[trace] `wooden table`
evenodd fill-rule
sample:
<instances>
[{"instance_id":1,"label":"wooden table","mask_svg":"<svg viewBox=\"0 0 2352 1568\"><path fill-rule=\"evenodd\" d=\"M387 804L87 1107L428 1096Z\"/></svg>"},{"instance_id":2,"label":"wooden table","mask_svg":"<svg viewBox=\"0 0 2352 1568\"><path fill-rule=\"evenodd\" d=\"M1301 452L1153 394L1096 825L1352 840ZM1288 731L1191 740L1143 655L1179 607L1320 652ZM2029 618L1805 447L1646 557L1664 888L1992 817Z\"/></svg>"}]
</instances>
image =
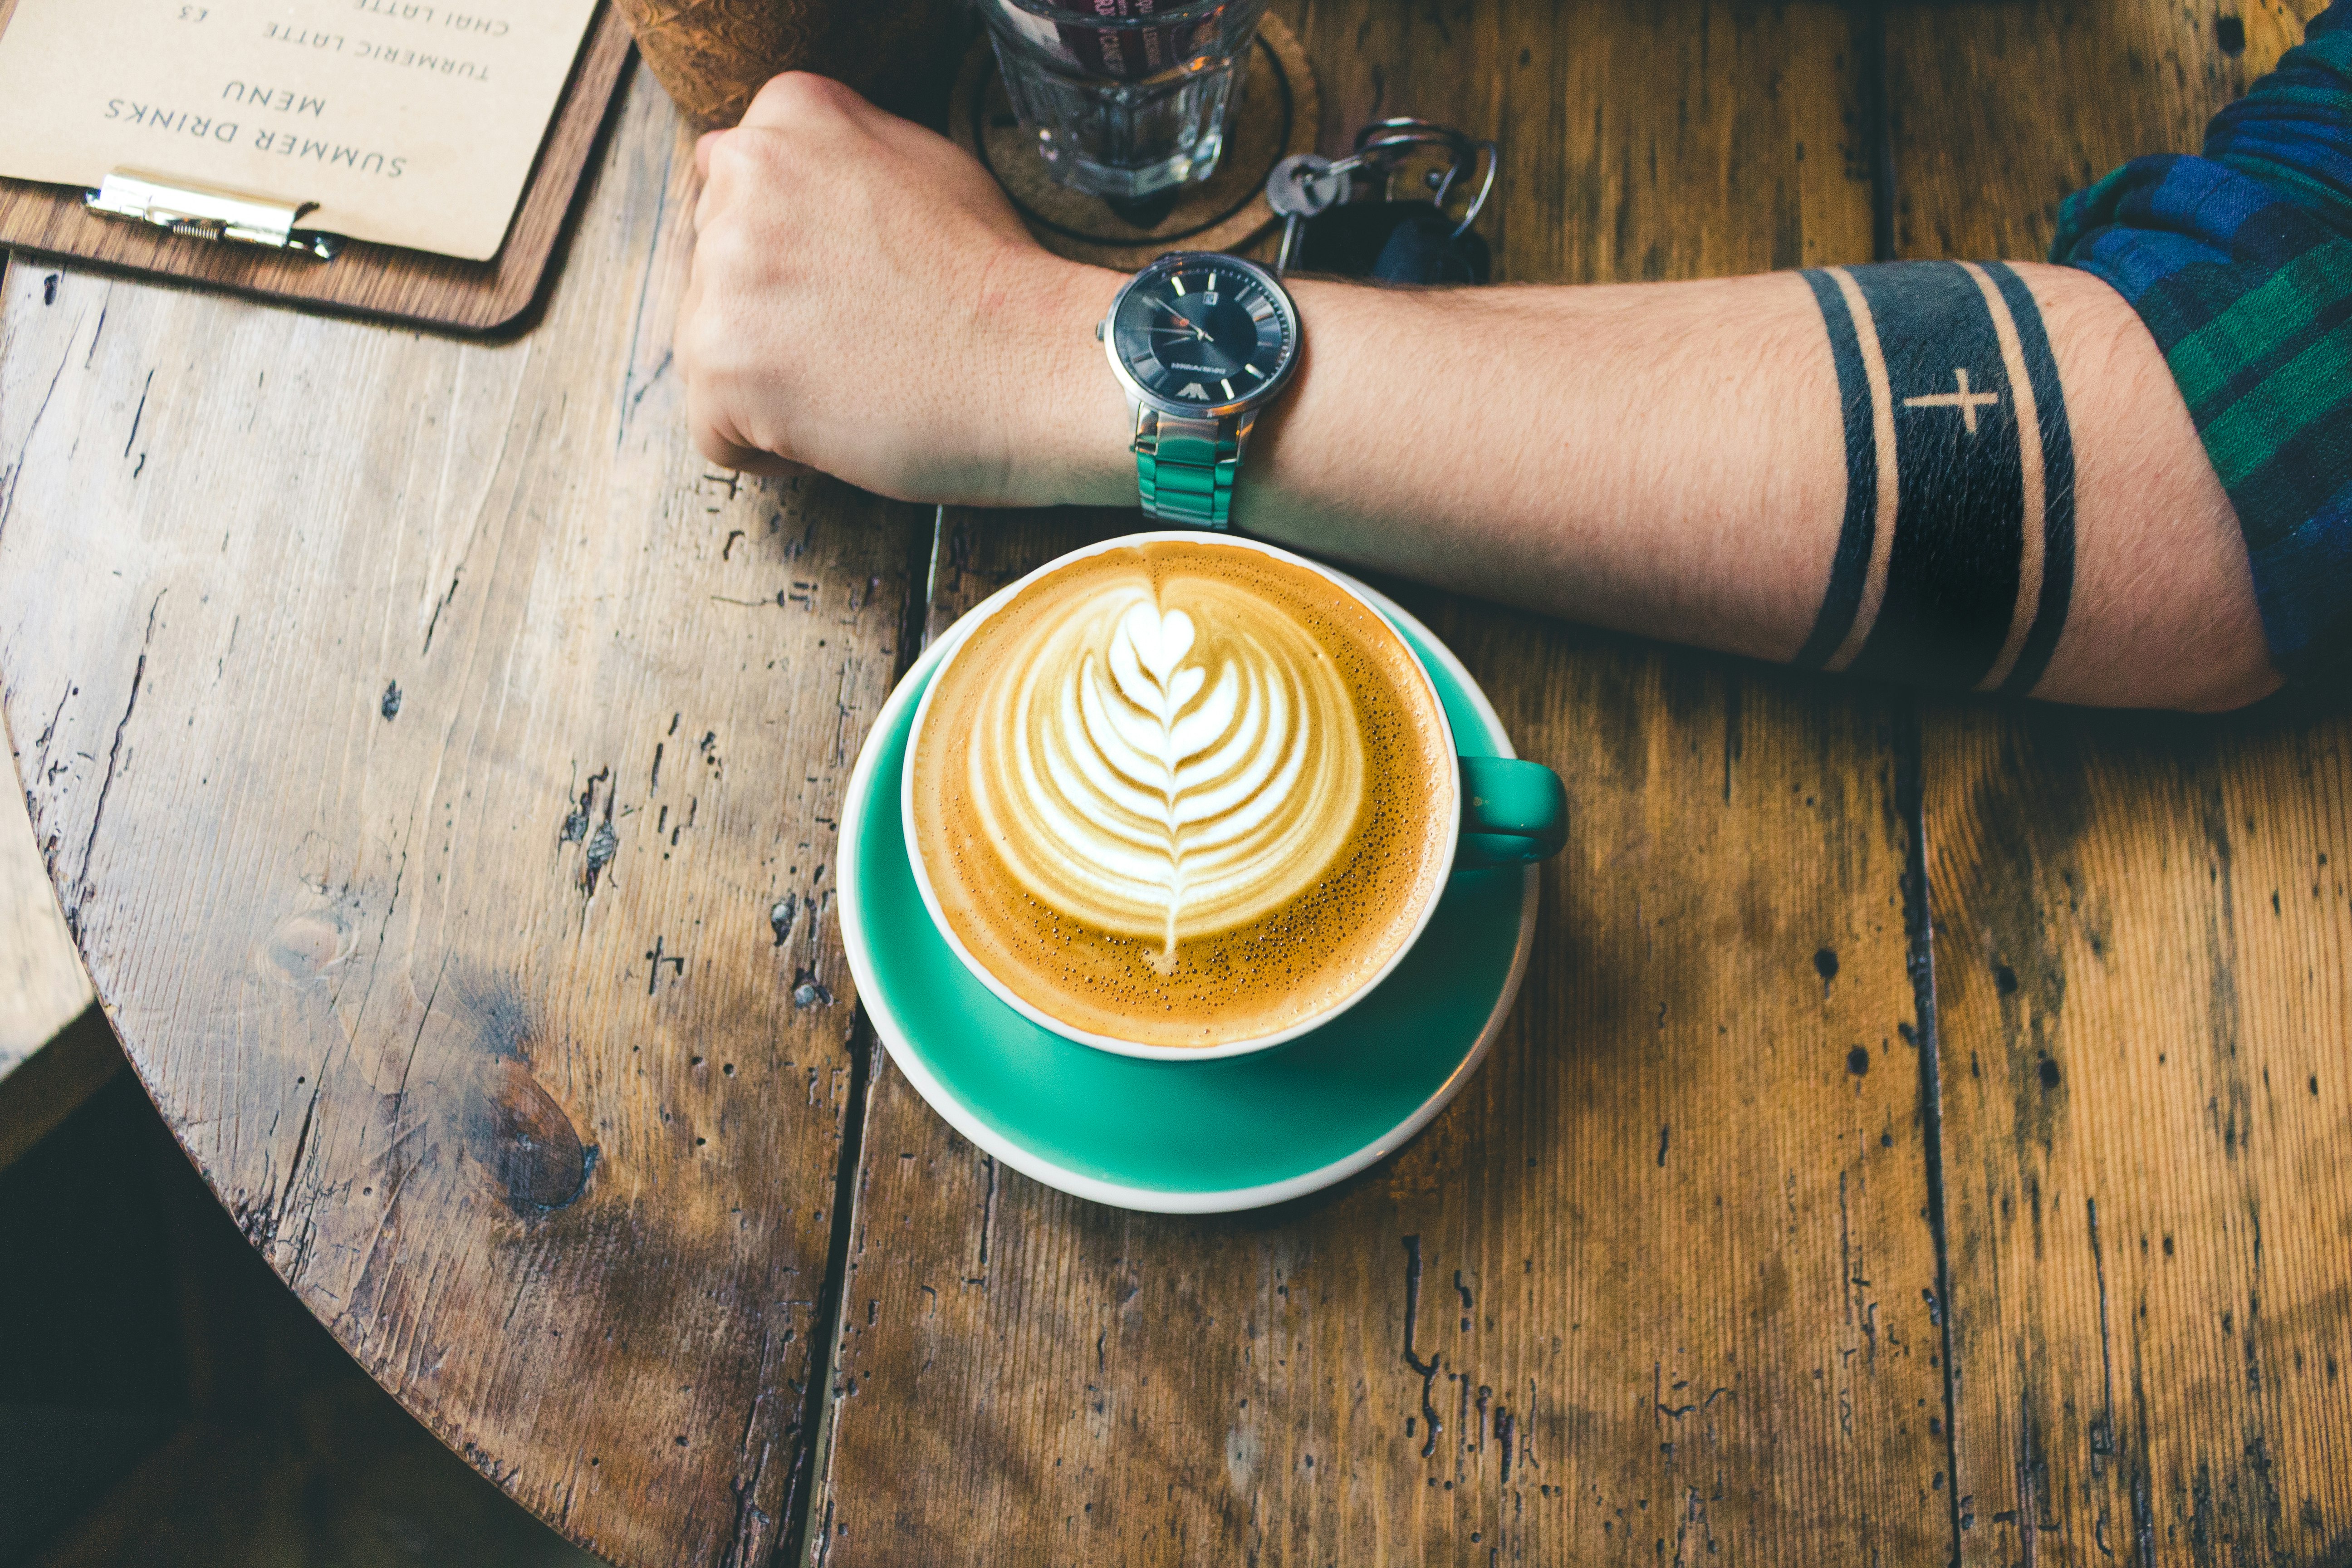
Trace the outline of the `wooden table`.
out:
<instances>
[{"instance_id":1,"label":"wooden table","mask_svg":"<svg viewBox=\"0 0 2352 1568\"><path fill-rule=\"evenodd\" d=\"M0 1081L5 1081L35 1052L83 1010L91 998L89 984L74 952L42 870L19 795L0 791Z\"/></svg>"},{"instance_id":2,"label":"wooden table","mask_svg":"<svg viewBox=\"0 0 2352 1568\"><path fill-rule=\"evenodd\" d=\"M512 342L469 344L23 262L7 272L0 373L0 682L46 865L131 1061L220 1198L302 1301L435 1432L565 1533L623 1563L1240 1563L2337 1562L2352 1536L2352 1203L2337 1176L2352 1114L2348 725L2282 708L2213 722L2049 711L1815 679L1405 590L1489 689L1521 748L1568 780L1576 834L1545 875L1537 957L1508 1031L1465 1096L1403 1153L1328 1194L1265 1214L1177 1220L1103 1210L997 1168L925 1109L863 1023L832 914L836 804L867 723L920 643L996 584L1125 517L961 514L709 471L690 456L667 342L688 254L688 139L643 79L626 89L543 317ZM1888 257L2040 255L2062 194L2137 151L2192 147L2200 120L2278 56L2316 2L1837 5L1278 0L1322 75L1328 148L1375 114L1416 111L1504 139L1497 270L1521 281L1684 277Z\"/></svg>"},{"instance_id":3,"label":"wooden table","mask_svg":"<svg viewBox=\"0 0 2352 1568\"><path fill-rule=\"evenodd\" d=\"M104 1027L94 1025L67 1033L88 1011L92 993L43 870L20 795L0 790L0 1173L5 1171L121 1068L121 1058Z\"/></svg>"}]
</instances>

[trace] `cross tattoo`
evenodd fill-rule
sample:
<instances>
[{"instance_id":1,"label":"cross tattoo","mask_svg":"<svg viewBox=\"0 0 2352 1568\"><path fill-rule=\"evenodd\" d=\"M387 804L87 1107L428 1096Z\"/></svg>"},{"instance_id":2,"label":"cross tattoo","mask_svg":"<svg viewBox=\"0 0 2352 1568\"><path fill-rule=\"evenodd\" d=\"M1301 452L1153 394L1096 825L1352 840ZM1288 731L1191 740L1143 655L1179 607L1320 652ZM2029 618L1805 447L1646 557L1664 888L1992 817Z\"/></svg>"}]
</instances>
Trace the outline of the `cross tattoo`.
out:
<instances>
[{"instance_id":1,"label":"cross tattoo","mask_svg":"<svg viewBox=\"0 0 2352 1568\"><path fill-rule=\"evenodd\" d=\"M1972 437L1978 429L1977 410L1979 406L1997 405L2000 401L1999 394L1982 392L1971 393L1969 371L1964 367L1955 367L1957 392L1912 397L1904 400L1904 407L1957 407L1962 415L1965 432Z\"/></svg>"}]
</instances>

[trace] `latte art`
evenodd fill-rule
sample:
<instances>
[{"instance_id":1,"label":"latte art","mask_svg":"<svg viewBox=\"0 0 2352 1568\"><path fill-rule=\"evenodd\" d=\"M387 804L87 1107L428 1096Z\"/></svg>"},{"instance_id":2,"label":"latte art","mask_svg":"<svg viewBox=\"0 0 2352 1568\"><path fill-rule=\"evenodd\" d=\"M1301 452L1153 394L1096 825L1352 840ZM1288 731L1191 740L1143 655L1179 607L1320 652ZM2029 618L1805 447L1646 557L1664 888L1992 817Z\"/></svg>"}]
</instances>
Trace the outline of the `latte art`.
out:
<instances>
[{"instance_id":1,"label":"latte art","mask_svg":"<svg viewBox=\"0 0 2352 1568\"><path fill-rule=\"evenodd\" d=\"M1310 1023L1363 992L1405 948L1444 883L1459 804L1451 736L1433 689L1403 640L1372 607L1313 568L1268 547L1185 534L1113 542L1041 570L971 628L940 669L919 709L903 783L908 849L928 900L961 956L1024 1007L1090 1037L1152 1047L1210 1047L1265 1039Z\"/></svg>"},{"instance_id":2,"label":"latte art","mask_svg":"<svg viewBox=\"0 0 2352 1568\"><path fill-rule=\"evenodd\" d=\"M1017 880L1062 912L1103 931L1158 940L1154 968L1173 972L1181 941L1255 919L1296 898L1329 865L1354 826L1363 790L1361 754L1349 689L1295 620L1236 584L1185 583L1192 610L1167 605L1141 569L1067 598L1004 655L1018 674L995 685L981 707L969 760L971 795L988 833Z\"/></svg>"}]
</instances>

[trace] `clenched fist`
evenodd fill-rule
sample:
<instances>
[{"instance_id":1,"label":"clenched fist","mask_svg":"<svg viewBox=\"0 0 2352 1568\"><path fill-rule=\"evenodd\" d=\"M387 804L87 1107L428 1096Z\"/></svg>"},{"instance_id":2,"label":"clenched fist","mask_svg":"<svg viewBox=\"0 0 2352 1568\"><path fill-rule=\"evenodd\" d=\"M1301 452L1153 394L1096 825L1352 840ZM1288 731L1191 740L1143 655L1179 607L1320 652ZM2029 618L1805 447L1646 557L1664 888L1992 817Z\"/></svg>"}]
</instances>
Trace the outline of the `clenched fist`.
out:
<instances>
[{"instance_id":1,"label":"clenched fist","mask_svg":"<svg viewBox=\"0 0 2352 1568\"><path fill-rule=\"evenodd\" d=\"M676 343L696 444L716 464L758 473L816 469L899 500L987 505L1133 502L1123 401L1093 331L1121 280L1118 274L1062 260L1036 247L986 171L946 139L876 109L835 80L794 72L769 82L736 129L702 137L696 156L705 182L696 214L697 242Z\"/></svg>"}]
</instances>

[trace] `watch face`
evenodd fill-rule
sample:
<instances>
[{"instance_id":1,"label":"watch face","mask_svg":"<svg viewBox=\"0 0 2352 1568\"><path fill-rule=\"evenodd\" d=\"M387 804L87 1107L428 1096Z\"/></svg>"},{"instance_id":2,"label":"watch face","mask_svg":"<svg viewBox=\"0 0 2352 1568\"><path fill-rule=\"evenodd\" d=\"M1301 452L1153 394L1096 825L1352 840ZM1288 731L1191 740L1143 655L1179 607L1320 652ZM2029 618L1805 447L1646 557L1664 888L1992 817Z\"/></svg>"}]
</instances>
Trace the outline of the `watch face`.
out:
<instances>
[{"instance_id":1,"label":"watch face","mask_svg":"<svg viewBox=\"0 0 2352 1568\"><path fill-rule=\"evenodd\" d=\"M1243 402L1279 380L1297 349L1294 316L1284 300L1258 276L1219 256L1189 256L1147 270L1123 295L1112 325L1113 348L1128 372L1146 393L1165 405L1212 408Z\"/></svg>"}]
</instances>

